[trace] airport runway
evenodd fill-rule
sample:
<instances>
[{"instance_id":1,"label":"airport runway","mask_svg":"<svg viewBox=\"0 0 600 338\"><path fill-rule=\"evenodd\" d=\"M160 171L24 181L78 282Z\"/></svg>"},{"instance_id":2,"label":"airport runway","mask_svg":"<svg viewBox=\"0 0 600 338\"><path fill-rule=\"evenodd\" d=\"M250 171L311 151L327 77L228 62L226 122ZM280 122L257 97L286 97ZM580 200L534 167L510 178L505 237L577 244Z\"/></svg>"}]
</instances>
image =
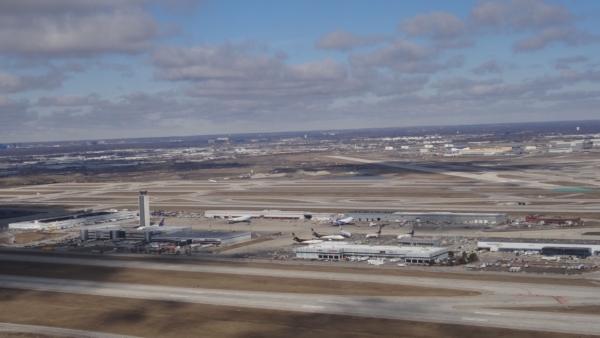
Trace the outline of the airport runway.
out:
<instances>
[{"instance_id":1,"label":"airport runway","mask_svg":"<svg viewBox=\"0 0 600 338\"><path fill-rule=\"evenodd\" d=\"M134 336L129 336L96 332L88 331L76 330L59 328L44 326L24 325L8 323L0 323L0 333L4 332L17 333L22 333L41 334L53 336L78 337L79 338L138 338Z\"/></svg>"},{"instance_id":2,"label":"airport runway","mask_svg":"<svg viewBox=\"0 0 600 338\"><path fill-rule=\"evenodd\" d=\"M551 301L545 297L521 297L515 301L507 300L506 296L468 297L464 298L452 297L423 298L417 297L373 297L331 296L296 294L286 294L240 291L230 291L126 284L120 283L97 282L0 275L0 287L115 297L125 297L142 299L161 300L241 307L250 309L255 308L289 311L351 315L369 317L398 319L471 325L477 325L545 331L577 333L584 334L600 334L600 322L595 315L579 315L561 314L559 321L554 313L545 313L496 309L494 305L506 306L533 305L550 305Z\"/></svg>"},{"instance_id":3,"label":"airport runway","mask_svg":"<svg viewBox=\"0 0 600 338\"><path fill-rule=\"evenodd\" d=\"M0 255L0 259L8 260L134 268L269 276L388 283L402 285L413 285L481 291L483 295L467 297L409 297L405 298L387 297L345 297L263 293L258 292L193 289L123 284L76 281L59 281L48 279L0 276L0 285L4 287L21 287L52 291L75 292L112 296L126 296L130 297L199 302L210 304L290 310L348 314L438 322L485 325L580 333L591 333L600 332L600 321L593 315L561 315L562 320L557 322L554 314L505 310L498 310L497 307L546 306L560 306L557 297L567 300L569 306L600 304L600 295L598 288L522 283L485 282L481 281L399 276L391 276L268 269L247 268L154 262L127 261L16 255Z\"/></svg>"},{"instance_id":4,"label":"airport runway","mask_svg":"<svg viewBox=\"0 0 600 338\"><path fill-rule=\"evenodd\" d=\"M538 295L537 298L544 297L554 297L558 296L567 297L571 305L591 305L600 304L600 288L555 285L547 284L493 282L471 280L456 280L444 278L432 278L401 276L390 276L370 274L285 270L276 268L270 269L205 265L158 262L132 261L57 257L33 255L19 255L1 254L0 260L26 262L33 262L126 268L132 268L174 271L214 273L241 275L250 275L295 278L322 279L332 280L381 283L455 289L481 292L488 295L511 297L524 297L520 295Z\"/></svg>"}]
</instances>

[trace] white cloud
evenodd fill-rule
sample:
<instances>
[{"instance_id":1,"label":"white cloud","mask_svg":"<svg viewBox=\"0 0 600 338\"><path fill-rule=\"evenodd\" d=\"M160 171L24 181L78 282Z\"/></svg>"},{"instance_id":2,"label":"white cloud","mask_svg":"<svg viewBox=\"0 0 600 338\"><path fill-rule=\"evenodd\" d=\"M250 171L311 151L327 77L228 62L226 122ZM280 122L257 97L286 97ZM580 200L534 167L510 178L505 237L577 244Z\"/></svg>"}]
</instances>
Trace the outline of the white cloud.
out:
<instances>
[{"instance_id":1,"label":"white cloud","mask_svg":"<svg viewBox=\"0 0 600 338\"><path fill-rule=\"evenodd\" d=\"M161 27L147 12L135 5L141 2L113 1L79 1L75 0L43 1L8 1L0 3L0 54L34 57L74 57L96 55L106 53L138 53L151 47L154 40L161 36Z\"/></svg>"}]
</instances>

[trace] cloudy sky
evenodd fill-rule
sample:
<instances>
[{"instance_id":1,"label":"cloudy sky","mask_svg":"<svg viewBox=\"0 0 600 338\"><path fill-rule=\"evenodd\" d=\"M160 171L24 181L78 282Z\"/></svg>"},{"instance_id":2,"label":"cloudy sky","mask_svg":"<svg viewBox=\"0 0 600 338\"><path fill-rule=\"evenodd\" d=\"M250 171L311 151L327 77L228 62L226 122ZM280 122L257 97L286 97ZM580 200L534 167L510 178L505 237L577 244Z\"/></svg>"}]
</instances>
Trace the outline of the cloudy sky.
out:
<instances>
[{"instance_id":1,"label":"cloudy sky","mask_svg":"<svg viewBox=\"0 0 600 338\"><path fill-rule=\"evenodd\" d=\"M18 142L304 130L586 119L600 119L600 0L421 1L295 0L246 1L138 0L21 0L0 2L0 142Z\"/></svg>"}]
</instances>

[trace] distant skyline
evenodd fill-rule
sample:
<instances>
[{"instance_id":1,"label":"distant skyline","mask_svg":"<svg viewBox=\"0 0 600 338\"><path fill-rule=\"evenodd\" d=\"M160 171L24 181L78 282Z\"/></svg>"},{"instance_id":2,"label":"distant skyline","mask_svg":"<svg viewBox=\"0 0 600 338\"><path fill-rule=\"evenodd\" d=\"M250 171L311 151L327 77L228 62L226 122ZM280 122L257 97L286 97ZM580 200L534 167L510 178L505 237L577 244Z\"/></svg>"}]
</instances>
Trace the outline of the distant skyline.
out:
<instances>
[{"instance_id":1,"label":"distant skyline","mask_svg":"<svg viewBox=\"0 0 600 338\"><path fill-rule=\"evenodd\" d=\"M0 2L0 143L149 137L314 130L544 121L600 119L600 2L596 1L341 1L259 1L57 0L49 1L23 0Z\"/></svg>"}]
</instances>

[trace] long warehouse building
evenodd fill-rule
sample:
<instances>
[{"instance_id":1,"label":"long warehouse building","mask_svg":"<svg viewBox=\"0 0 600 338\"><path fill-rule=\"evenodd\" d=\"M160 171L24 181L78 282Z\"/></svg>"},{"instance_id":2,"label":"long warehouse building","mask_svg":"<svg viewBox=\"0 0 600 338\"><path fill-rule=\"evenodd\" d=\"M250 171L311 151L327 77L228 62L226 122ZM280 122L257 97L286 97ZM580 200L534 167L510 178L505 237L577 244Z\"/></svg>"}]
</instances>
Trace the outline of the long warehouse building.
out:
<instances>
[{"instance_id":1,"label":"long warehouse building","mask_svg":"<svg viewBox=\"0 0 600 338\"><path fill-rule=\"evenodd\" d=\"M398 258L403 259L409 263L426 263L433 259L437 262L448 258L448 249L444 247L409 247L387 246L351 245L337 245L329 243L325 244L317 244L304 247L298 247L296 250L296 257L303 259L337 259L360 256L368 256L374 258Z\"/></svg>"},{"instance_id":2,"label":"long warehouse building","mask_svg":"<svg viewBox=\"0 0 600 338\"><path fill-rule=\"evenodd\" d=\"M516 240L512 240L504 238L493 239L495 238L478 240L478 250L485 249L491 251L540 251L542 255L549 256L571 256L588 257L592 255L600 255L600 243L593 241L580 241L576 240L568 241L563 240L559 241L543 240L534 240L536 239L526 240L522 239Z\"/></svg>"}]
</instances>

